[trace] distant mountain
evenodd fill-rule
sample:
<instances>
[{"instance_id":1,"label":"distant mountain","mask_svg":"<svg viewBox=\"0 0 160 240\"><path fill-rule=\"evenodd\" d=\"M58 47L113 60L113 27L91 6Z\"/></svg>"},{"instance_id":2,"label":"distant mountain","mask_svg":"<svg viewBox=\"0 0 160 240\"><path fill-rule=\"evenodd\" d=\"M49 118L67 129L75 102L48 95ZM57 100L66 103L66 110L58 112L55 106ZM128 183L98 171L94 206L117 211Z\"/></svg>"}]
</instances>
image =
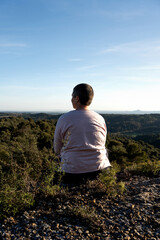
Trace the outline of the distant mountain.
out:
<instances>
[{"instance_id":1,"label":"distant mountain","mask_svg":"<svg viewBox=\"0 0 160 240\"><path fill-rule=\"evenodd\" d=\"M98 113L105 114L139 114L137 115L144 114L160 114L160 111L144 111L140 110L128 111L105 111L101 110L103 111L97 111Z\"/></svg>"},{"instance_id":2,"label":"distant mountain","mask_svg":"<svg viewBox=\"0 0 160 240\"><path fill-rule=\"evenodd\" d=\"M44 115L42 114L47 115L61 115L66 112L68 111L62 111L64 112L60 111L23 111L25 112L21 111L2 111L4 112L0 112L0 116L11 116L15 115L13 116L22 115L31 115L33 116L39 114ZM102 110L94 110L97 112L101 114L160 114L160 111L145 111L141 110L127 111L129 110L123 111L115 111L109 110L111 111L107 110L108 111Z\"/></svg>"}]
</instances>

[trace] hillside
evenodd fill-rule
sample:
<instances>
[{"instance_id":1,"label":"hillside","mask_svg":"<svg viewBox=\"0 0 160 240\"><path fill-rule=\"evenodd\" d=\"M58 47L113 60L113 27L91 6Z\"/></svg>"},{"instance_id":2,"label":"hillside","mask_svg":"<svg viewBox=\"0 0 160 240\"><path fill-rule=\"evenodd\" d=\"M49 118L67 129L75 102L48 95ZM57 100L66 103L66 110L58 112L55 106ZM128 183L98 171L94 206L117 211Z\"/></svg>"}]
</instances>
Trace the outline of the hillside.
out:
<instances>
[{"instance_id":1,"label":"hillside","mask_svg":"<svg viewBox=\"0 0 160 240\"><path fill-rule=\"evenodd\" d=\"M19 214L6 218L5 221L0 223L0 238L5 240L14 239L41 239L46 240L55 239L64 240L69 239L102 240L152 240L150 239L159 240L160 232L160 206L159 202L160 198L160 176L155 178L151 178L139 176L129 176L123 175L119 180L124 180L126 189L123 195L111 196L104 192L100 185L96 186L94 181L90 182L90 185L85 185L70 187L66 190L54 196L39 198L34 208L27 209Z\"/></svg>"},{"instance_id":2,"label":"hillside","mask_svg":"<svg viewBox=\"0 0 160 240\"><path fill-rule=\"evenodd\" d=\"M160 132L160 114L132 114L101 114L104 118L106 122L108 128L108 132L113 133L118 133L131 135L150 134L159 134ZM40 120L57 120L60 116L62 114L57 114L37 113L5 113L1 112L0 114L0 118L7 117L22 117L25 119L31 118L35 121Z\"/></svg>"},{"instance_id":3,"label":"hillside","mask_svg":"<svg viewBox=\"0 0 160 240\"><path fill-rule=\"evenodd\" d=\"M1 221L0 226L0 239L7 239L70 239L108 239L144 239L158 238L159 230L159 193L160 149L141 141L136 141L126 136L113 133L108 134L106 145L112 166L112 168L106 171L96 179L92 181L85 182L77 186L76 184L67 185L61 181L61 173L58 177L58 181L55 182L55 175L59 167L59 159L54 153L52 149L56 119L50 120L41 120L25 119L20 116L13 117L8 116L0 118L0 217Z\"/></svg>"},{"instance_id":4,"label":"hillside","mask_svg":"<svg viewBox=\"0 0 160 240\"><path fill-rule=\"evenodd\" d=\"M159 134L160 132L160 114L155 114L135 115L118 115L110 114L112 115L106 114L102 114L102 115L105 119L108 127L108 131L112 133L118 133L130 135L134 135L153 134Z\"/></svg>"},{"instance_id":5,"label":"hillside","mask_svg":"<svg viewBox=\"0 0 160 240\"><path fill-rule=\"evenodd\" d=\"M112 133L117 135L118 134L131 137L135 140L141 140L154 146L160 148L160 114L107 114L102 114L105 120L107 125L108 133L110 134ZM35 121L42 120L54 120L54 122L56 122L60 116L60 114L56 114L38 113L5 113L1 112L0 114L0 118L11 117L15 116L16 117L24 117L22 118L27 119L31 118Z\"/></svg>"}]
</instances>

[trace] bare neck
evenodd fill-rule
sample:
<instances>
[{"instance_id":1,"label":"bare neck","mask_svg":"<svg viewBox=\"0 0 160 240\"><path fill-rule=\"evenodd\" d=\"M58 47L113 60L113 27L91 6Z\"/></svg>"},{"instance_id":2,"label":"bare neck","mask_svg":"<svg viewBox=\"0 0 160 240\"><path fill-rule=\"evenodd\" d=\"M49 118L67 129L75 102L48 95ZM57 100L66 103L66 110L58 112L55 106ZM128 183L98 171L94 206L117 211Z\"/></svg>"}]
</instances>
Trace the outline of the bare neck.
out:
<instances>
[{"instance_id":1,"label":"bare neck","mask_svg":"<svg viewBox=\"0 0 160 240\"><path fill-rule=\"evenodd\" d=\"M76 109L77 110L89 110L89 106L83 105L82 106L81 104L77 106Z\"/></svg>"}]
</instances>

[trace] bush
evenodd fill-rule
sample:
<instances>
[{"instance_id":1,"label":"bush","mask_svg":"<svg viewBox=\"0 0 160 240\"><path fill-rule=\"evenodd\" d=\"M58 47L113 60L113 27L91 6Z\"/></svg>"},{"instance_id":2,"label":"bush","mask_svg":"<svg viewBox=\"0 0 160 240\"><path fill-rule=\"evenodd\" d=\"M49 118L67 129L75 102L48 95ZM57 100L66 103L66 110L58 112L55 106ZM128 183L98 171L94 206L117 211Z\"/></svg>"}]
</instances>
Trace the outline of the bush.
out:
<instances>
[{"instance_id":1,"label":"bush","mask_svg":"<svg viewBox=\"0 0 160 240\"><path fill-rule=\"evenodd\" d=\"M127 170L133 174L141 175L150 176L156 176L160 171L160 162L156 161L147 160L146 162L142 162L137 164L135 163L134 163L130 166L125 169Z\"/></svg>"},{"instance_id":2,"label":"bush","mask_svg":"<svg viewBox=\"0 0 160 240\"><path fill-rule=\"evenodd\" d=\"M39 149L39 136L44 135L38 124L30 120L25 120L21 118L10 118L6 119L0 119L0 131L3 135L0 135L0 219L9 214L14 214L20 210L33 205L35 196L39 192L46 194L46 191L51 192L50 185L53 178L56 170L55 161L56 157L53 152L51 145L46 145L46 141L41 142L42 149ZM47 124L40 125L42 126L44 132L46 126L46 132L50 129L50 133L45 133L47 137L47 141L51 142L53 139L53 135L54 127L51 123L48 128L48 121ZM53 194L53 188L52 191Z\"/></svg>"},{"instance_id":3,"label":"bush","mask_svg":"<svg viewBox=\"0 0 160 240\"><path fill-rule=\"evenodd\" d=\"M100 174L99 178L101 182L104 185L100 186L103 187L105 191L108 194L106 195L116 196L118 194L122 194L125 190L125 184L122 182L118 182L117 184L117 179L116 174L118 169L117 167L117 163L116 166L111 168L109 168L105 170Z\"/></svg>"}]
</instances>

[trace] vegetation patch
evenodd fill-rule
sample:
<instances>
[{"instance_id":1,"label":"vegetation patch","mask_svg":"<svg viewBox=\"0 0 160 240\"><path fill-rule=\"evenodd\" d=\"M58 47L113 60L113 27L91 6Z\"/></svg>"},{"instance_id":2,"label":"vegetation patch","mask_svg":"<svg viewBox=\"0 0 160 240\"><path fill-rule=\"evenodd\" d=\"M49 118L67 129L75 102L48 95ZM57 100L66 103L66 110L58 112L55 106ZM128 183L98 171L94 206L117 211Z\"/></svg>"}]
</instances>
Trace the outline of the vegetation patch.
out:
<instances>
[{"instance_id":1,"label":"vegetation patch","mask_svg":"<svg viewBox=\"0 0 160 240\"><path fill-rule=\"evenodd\" d=\"M9 215L14 215L18 212L34 205L37 196L44 197L55 197L62 193L63 195L68 194L69 189L61 184L61 173L57 179L57 172L59 168L59 160L53 151L53 142L56 120L41 120L35 121L31 118L25 119L20 116L16 117L0 118L0 217L1 219ZM125 190L125 184L122 182L117 180L117 174L124 171L129 173L150 176L156 176L160 170L160 165L159 161L160 157L160 149L141 141L136 141L126 136L111 134L109 134L107 139L106 146L108 148L109 156L112 166L112 168L105 171L98 178L93 181L90 181L83 186L83 191L87 191L90 194L104 194L107 196L114 196L118 194L122 194ZM93 211L94 200L86 204L92 204L88 207L84 204L77 208L77 204L73 206L72 213L78 217L88 219L89 222L91 218L97 217L97 213ZM79 194L75 191L76 196Z\"/></svg>"}]
</instances>

